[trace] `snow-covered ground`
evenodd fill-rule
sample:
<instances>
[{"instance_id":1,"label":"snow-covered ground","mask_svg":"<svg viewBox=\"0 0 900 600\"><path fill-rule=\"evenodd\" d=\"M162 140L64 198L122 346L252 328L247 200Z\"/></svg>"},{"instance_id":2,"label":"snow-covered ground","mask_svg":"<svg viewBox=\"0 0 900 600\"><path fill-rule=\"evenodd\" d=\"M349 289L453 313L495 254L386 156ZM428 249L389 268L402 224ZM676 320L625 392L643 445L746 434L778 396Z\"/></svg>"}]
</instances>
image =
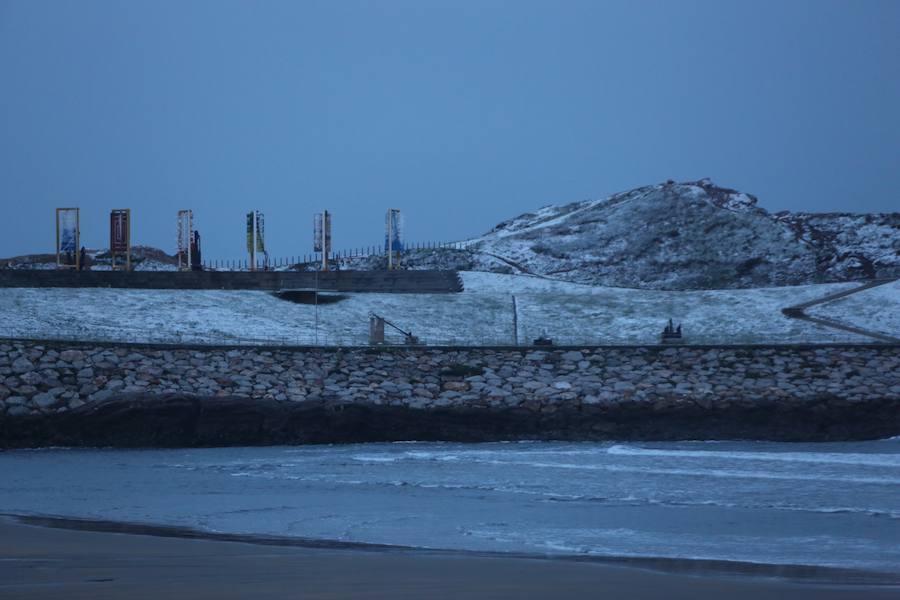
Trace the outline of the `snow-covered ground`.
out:
<instances>
[{"instance_id":1,"label":"snow-covered ground","mask_svg":"<svg viewBox=\"0 0 900 600\"><path fill-rule=\"evenodd\" d=\"M778 343L848 341L864 341L860 337L824 329L808 323L783 317L781 308L855 286L847 283L738 290L682 291L656 291L581 285L533 277L482 273L463 273L465 289L472 294L499 294L516 297L520 341L530 341L543 332L560 343L654 343L669 317L682 325L686 343Z\"/></svg>"},{"instance_id":2,"label":"snow-covered ground","mask_svg":"<svg viewBox=\"0 0 900 600\"><path fill-rule=\"evenodd\" d=\"M519 343L529 343L544 332L558 344L655 343L668 318L682 324L686 343L767 343L871 341L782 316L779 309L857 285L848 283L757 289L700 291L657 291L589 286L534 277L464 271L465 292L458 294L349 294L345 300L316 307L284 301L267 292L109 289L105 288L0 288L0 337L56 338L145 342L246 343L365 345L368 341L368 316L372 311L409 330L429 344L509 344L513 342L513 297L516 305ZM880 293L879 305L897 307L900 302L900 286L894 284L862 293ZM874 308L852 321L862 327L883 318ZM860 309L847 303L845 311L835 304L828 316L839 319ZM898 333L896 310L892 321L879 321L878 330ZM388 338L399 343L401 335L388 330Z\"/></svg>"},{"instance_id":3,"label":"snow-covered ground","mask_svg":"<svg viewBox=\"0 0 900 600\"><path fill-rule=\"evenodd\" d=\"M876 287L830 302L812 307L806 310L808 315L837 320L852 325L893 336L900 337L900 280L896 280L890 283Z\"/></svg>"}]
</instances>

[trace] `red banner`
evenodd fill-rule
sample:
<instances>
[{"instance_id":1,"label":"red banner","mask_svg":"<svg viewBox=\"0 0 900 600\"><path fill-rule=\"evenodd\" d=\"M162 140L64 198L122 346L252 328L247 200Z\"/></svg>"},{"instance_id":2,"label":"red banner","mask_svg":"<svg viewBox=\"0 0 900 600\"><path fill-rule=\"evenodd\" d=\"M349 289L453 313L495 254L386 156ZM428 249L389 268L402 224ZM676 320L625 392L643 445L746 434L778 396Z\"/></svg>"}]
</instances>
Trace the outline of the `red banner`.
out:
<instances>
[{"instance_id":1,"label":"red banner","mask_svg":"<svg viewBox=\"0 0 900 600\"><path fill-rule=\"evenodd\" d=\"M128 251L130 244L130 236L129 225L130 210L126 209L117 209L110 212L110 242L109 247L111 252L119 253L123 253Z\"/></svg>"}]
</instances>

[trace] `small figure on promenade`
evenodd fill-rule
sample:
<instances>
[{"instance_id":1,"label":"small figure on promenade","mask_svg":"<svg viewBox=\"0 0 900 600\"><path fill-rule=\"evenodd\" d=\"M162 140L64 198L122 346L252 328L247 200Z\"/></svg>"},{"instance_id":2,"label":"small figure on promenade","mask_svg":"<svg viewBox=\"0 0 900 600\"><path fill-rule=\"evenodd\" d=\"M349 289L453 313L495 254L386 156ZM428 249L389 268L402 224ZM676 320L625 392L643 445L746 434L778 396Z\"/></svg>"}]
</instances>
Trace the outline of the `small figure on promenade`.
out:
<instances>
[{"instance_id":1,"label":"small figure on promenade","mask_svg":"<svg viewBox=\"0 0 900 600\"><path fill-rule=\"evenodd\" d=\"M672 319L670 318L661 335L660 342L664 344L669 343L680 343L682 339L682 327L679 323L677 327L674 324Z\"/></svg>"},{"instance_id":2,"label":"small figure on promenade","mask_svg":"<svg viewBox=\"0 0 900 600\"><path fill-rule=\"evenodd\" d=\"M190 268L195 271L199 271L203 270L202 264L200 236L199 231L195 230L190 242L191 246L191 263Z\"/></svg>"},{"instance_id":3,"label":"small figure on promenade","mask_svg":"<svg viewBox=\"0 0 900 600\"><path fill-rule=\"evenodd\" d=\"M542 330L541 335L533 340L533 346L553 346L554 344L553 340L547 336L546 330Z\"/></svg>"}]
</instances>

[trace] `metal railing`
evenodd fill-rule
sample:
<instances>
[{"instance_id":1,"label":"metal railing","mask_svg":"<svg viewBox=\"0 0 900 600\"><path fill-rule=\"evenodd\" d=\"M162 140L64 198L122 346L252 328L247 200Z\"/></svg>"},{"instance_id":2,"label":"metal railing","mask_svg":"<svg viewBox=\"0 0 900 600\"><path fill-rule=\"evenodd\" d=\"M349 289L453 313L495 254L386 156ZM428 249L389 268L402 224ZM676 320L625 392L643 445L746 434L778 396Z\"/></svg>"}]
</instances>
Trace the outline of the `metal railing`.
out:
<instances>
[{"instance_id":1,"label":"metal railing","mask_svg":"<svg viewBox=\"0 0 900 600\"><path fill-rule=\"evenodd\" d=\"M262 270L266 268L274 270L308 266L311 270L323 261L320 253L307 254L283 256L271 256L267 259L257 257L256 270ZM375 245L339 250L329 254L329 263L338 264L342 262L386 258L386 252L382 246ZM427 241L410 243L405 246L404 253L437 250L470 250L471 244L467 242L446 242ZM222 271L250 271L250 259L213 259L201 261L204 269Z\"/></svg>"}]
</instances>

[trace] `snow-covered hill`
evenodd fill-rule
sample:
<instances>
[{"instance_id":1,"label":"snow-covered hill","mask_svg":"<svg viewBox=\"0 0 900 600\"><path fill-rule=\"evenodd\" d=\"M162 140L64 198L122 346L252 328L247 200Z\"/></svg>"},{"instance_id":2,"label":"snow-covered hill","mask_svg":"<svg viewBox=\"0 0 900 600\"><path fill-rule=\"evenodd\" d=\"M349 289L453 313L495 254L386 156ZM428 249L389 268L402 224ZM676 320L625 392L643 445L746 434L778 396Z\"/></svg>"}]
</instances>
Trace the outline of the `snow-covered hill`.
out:
<instances>
[{"instance_id":1,"label":"snow-covered hill","mask_svg":"<svg viewBox=\"0 0 900 600\"><path fill-rule=\"evenodd\" d=\"M166 271L177 270L177 257L168 255L162 250L149 246L139 245L132 247L131 260L133 269L139 271L147 270L152 271ZM0 259L0 268L19 269L57 269L56 254L32 254L19 256L7 259ZM87 267L93 270L107 270L111 268L112 257L107 249L86 249ZM126 259L120 254L117 258L117 265L121 266Z\"/></svg>"},{"instance_id":2,"label":"snow-covered hill","mask_svg":"<svg viewBox=\"0 0 900 600\"><path fill-rule=\"evenodd\" d=\"M502 270L526 272L578 283L654 289L711 289L793 285L876 277L900 277L900 213L859 215L845 214L771 214L756 206L756 197L704 181L650 185L604 199L552 206L505 221L485 235L466 243L471 251L503 262Z\"/></svg>"}]
</instances>

